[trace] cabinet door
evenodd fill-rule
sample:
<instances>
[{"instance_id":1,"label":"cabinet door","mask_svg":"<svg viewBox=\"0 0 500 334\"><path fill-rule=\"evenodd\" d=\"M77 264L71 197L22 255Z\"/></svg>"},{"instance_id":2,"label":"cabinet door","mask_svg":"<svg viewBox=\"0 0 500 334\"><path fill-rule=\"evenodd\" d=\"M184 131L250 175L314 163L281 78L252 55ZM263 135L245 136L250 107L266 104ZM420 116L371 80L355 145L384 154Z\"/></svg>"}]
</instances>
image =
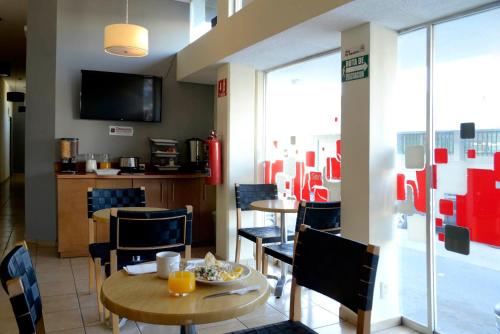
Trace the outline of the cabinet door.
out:
<instances>
[{"instance_id":1,"label":"cabinet door","mask_svg":"<svg viewBox=\"0 0 500 334\"><path fill-rule=\"evenodd\" d=\"M71 256L84 256L88 254L88 222L87 191L89 187L95 187L95 179L57 179L58 216L58 250L62 257Z\"/></svg>"},{"instance_id":2,"label":"cabinet door","mask_svg":"<svg viewBox=\"0 0 500 334\"><path fill-rule=\"evenodd\" d=\"M199 229L199 244L209 246L215 245L215 224L212 212L213 213L216 207L216 186L208 185L204 184L204 179L200 179L202 191L200 195L201 196L200 200Z\"/></svg>"},{"instance_id":3,"label":"cabinet door","mask_svg":"<svg viewBox=\"0 0 500 334\"><path fill-rule=\"evenodd\" d=\"M146 206L152 207L156 207L160 208L165 206L163 202L162 181L159 179L133 179L133 187L136 188L145 187L146 197Z\"/></svg>"},{"instance_id":4,"label":"cabinet door","mask_svg":"<svg viewBox=\"0 0 500 334\"><path fill-rule=\"evenodd\" d=\"M185 179L173 179L168 181L169 185L168 202L168 208L181 208L187 205L193 206L193 215L192 236L193 244L199 244L199 218L200 206L199 208L200 184L198 178L187 178Z\"/></svg>"},{"instance_id":5,"label":"cabinet door","mask_svg":"<svg viewBox=\"0 0 500 334\"><path fill-rule=\"evenodd\" d=\"M115 189L116 188L132 188L132 182L133 184L131 177L126 179L96 179L95 184L95 188ZM101 223L96 223L96 231L95 238L96 242L109 242L109 224Z\"/></svg>"}]
</instances>

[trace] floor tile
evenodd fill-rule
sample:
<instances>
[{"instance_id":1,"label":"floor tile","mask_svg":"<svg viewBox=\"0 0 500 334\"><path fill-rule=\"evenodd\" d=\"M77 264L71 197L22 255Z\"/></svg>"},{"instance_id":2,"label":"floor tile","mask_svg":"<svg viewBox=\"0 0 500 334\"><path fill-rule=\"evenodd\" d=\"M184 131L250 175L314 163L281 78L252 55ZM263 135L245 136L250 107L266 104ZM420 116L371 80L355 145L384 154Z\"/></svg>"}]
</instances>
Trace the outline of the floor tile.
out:
<instances>
[{"instance_id":1,"label":"floor tile","mask_svg":"<svg viewBox=\"0 0 500 334\"><path fill-rule=\"evenodd\" d=\"M79 305L78 300L76 294L72 294L68 295L48 296L43 298L43 309L44 313L48 313L62 311L66 310L79 309Z\"/></svg>"},{"instance_id":2,"label":"floor tile","mask_svg":"<svg viewBox=\"0 0 500 334\"><path fill-rule=\"evenodd\" d=\"M86 326L90 326L99 324L100 322L99 316L98 309L97 305L92 306L94 307L81 308L81 313L83 320L84 325Z\"/></svg>"},{"instance_id":3,"label":"floor tile","mask_svg":"<svg viewBox=\"0 0 500 334\"><path fill-rule=\"evenodd\" d=\"M45 327L47 332L65 330L66 330L84 327L83 326L81 315L79 309L64 311L48 313L44 314L44 319Z\"/></svg>"},{"instance_id":4,"label":"floor tile","mask_svg":"<svg viewBox=\"0 0 500 334\"><path fill-rule=\"evenodd\" d=\"M406 327L400 326L397 327L395 327L380 331L375 332L378 334L411 334L418 333Z\"/></svg>"},{"instance_id":5,"label":"floor tile","mask_svg":"<svg viewBox=\"0 0 500 334\"><path fill-rule=\"evenodd\" d=\"M85 334L85 332L84 328L76 328L74 329L64 330L60 331L56 331L46 332L49 334Z\"/></svg>"},{"instance_id":6,"label":"floor tile","mask_svg":"<svg viewBox=\"0 0 500 334\"><path fill-rule=\"evenodd\" d=\"M86 334L111 334L112 332L111 328L106 325L107 324L102 323L101 324L93 326L85 327ZM135 322L131 321L127 321L125 325L121 328L120 329L120 334L141 334Z\"/></svg>"},{"instance_id":7,"label":"floor tile","mask_svg":"<svg viewBox=\"0 0 500 334\"><path fill-rule=\"evenodd\" d=\"M320 307L311 307L313 308L302 309L301 314L301 322L309 327L314 328L323 327L329 325L335 324L340 322L342 320L338 316L325 310Z\"/></svg>"},{"instance_id":8,"label":"floor tile","mask_svg":"<svg viewBox=\"0 0 500 334\"><path fill-rule=\"evenodd\" d=\"M76 293L75 284L74 282L69 282L65 281L63 282L58 282L44 283L40 282L39 285L42 297L53 296L61 295L74 294Z\"/></svg>"},{"instance_id":9,"label":"floor tile","mask_svg":"<svg viewBox=\"0 0 500 334\"><path fill-rule=\"evenodd\" d=\"M242 322L246 326L250 328L265 325L282 321L287 320L287 317L270 306L266 304L265 306L260 308L254 312L251 313L244 316L238 317L238 320Z\"/></svg>"},{"instance_id":10,"label":"floor tile","mask_svg":"<svg viewBox=\"0 0 500 334\"><path fill-rule=\"evenodd\" d=\"M84 308L97 307L97 297L96 293L91 293L93 294L79 294L78 297L80 308Z\"/></svg>"},{"instance_id":11,"label":"floor tile","mask_svg":"<svg viewBox=\"0 0 500 334\"><path fill-rule=\"evenodd\" d=\"M167 326L155 325L143 323L136 323L139 328L139 329L142 334L179 334L180 332L180 327L178 326Z\"/></svg>"},{"instance_id":12,"label":"floor tile","mask_svg":"<svg viewBox=\"0 0 500 334\"><path fill-rule=\"evenodd\" d=\"M198 334L224 334L230 332L241 330L245 329L246 328L241 322L237 321L233 322L230 322L220 326L215 326L211 327L201 328L198 330Z\"/></svg>"},{"instance_id":13,"label":"floor tile","mask_svg":"<svg viewBox=\"0 0 500 334\"><path fill-rule=\"evenodd\" d=\"M352 325L348 323L344 322L332 325L313 329L319 334L356 334L356 328Z\"/></svg>"}]
</instances>

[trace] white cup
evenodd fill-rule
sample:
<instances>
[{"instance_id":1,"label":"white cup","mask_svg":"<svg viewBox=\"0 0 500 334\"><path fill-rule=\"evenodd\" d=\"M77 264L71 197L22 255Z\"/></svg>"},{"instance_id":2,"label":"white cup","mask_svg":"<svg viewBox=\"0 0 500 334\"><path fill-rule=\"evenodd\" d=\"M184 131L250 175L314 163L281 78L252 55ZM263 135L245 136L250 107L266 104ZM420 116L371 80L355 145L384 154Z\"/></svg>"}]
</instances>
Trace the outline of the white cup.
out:
<instances>
[{"instance_id":1,"label":"white cup","mask_svg":"<svg viewBox=\"0 0 500 334\"><path fill-rule=\"evenodd\" d=\"M168 278L170 272L178 271L180 266L180 253L169 251L162 252L156 253L157 273L158 277L165 279L169 279Z\"/></svg>"}]
</instances>

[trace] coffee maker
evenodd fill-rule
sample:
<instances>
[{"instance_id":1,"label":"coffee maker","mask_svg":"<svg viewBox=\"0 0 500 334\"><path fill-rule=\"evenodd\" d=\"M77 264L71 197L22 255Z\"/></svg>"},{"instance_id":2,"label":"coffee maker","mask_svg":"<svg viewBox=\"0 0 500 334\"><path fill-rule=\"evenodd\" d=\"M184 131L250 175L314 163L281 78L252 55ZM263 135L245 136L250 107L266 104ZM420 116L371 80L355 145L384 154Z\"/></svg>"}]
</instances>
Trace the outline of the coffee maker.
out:
<instances>
[{"instance_id":1,"label":"coffee maker","mask_svg":"<svg viewBox=\"0 0 500 334\"><path fill-rule=\"evenodd\" d=\"M206 145L205 141L199 138L192 138L187 140L186 141L188 152L188 160L186 165L186 169L193 171L205 171L207 166L207 162Z\"/></svg>"},{"instance_id":2,"label":"coffee maker","mask_svg":"<svg viewBox=\"0 0 500 334\"><path fill-rule=\"evenodd\" d=\"M78 150L79 138L61 138L59 141L60 146L61 166L61 172L66 173L76 173L76 162L78 154Z\"/></svg>"}]
</instances>

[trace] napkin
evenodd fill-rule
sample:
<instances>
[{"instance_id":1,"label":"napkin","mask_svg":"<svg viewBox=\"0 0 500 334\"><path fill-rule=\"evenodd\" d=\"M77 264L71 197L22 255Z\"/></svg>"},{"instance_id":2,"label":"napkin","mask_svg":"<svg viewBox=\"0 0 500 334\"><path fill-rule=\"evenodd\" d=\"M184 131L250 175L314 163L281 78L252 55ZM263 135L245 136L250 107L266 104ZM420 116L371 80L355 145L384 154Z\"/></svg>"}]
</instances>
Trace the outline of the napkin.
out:
<instances>
[{"instance_id":1,"label":"napkin","mask_svg":"<svg viewBox=\"0 0 500 334\"><path fill-rule=\"evenodd\" d=\"M149 263L145 263L134 265L129 265L124 267L125 272L126 271L128 275L137 275L157 272L157 266L156 262L147 262Z\"/></svg>"}]
</instances>

